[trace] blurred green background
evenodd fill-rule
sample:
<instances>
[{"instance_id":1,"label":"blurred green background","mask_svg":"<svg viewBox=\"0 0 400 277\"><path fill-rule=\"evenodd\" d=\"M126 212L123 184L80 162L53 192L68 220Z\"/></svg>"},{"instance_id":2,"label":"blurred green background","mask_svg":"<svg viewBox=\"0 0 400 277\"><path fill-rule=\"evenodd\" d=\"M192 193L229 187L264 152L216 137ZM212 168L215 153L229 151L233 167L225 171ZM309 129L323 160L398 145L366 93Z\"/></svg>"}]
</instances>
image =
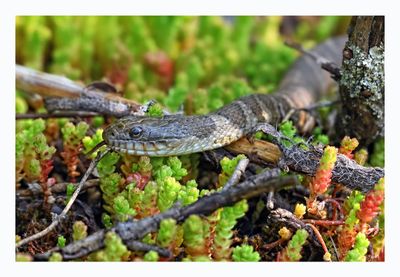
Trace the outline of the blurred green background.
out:
<instances>
[{"instance_id":1,"label":"blurred green background","mask_svg":"<svg viewBox=\"0 0 400 277\"><path fill-rule=\"evenodd\" d=\"M142 102L154 99L175 112L183 103L187 114L206 113L251 92L270 92L275 89L286 70L299 54L283 44L285 39L291 39L302 43L306 47L310 47L331 36L345 33L350 17L312 17L308 16L296 17L249 17L245 16L235 17L151 16L124 16L120 17L110 16L22 16L16 18L16 63L47 72L63 75L86 84L96 80L108 81L115 85L126 97Z\"/></svg>"}]
</instances>

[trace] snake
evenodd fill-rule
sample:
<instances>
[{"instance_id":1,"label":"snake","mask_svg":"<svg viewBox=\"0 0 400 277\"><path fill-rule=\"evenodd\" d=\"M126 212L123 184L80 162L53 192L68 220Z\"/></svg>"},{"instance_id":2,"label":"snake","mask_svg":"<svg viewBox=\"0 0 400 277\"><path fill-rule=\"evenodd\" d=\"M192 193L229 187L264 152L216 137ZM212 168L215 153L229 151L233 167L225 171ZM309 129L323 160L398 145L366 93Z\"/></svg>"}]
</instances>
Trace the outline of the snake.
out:
<instances>
[{"instance_id":1,"label":"snake","mask_svg":"<svg viewBox=\"0 0 400 277\"><path fill-rule=\"evenodd\" d=\"M226 146L245 136L249 136L255 132L259 124L266 123L273 125L281 122L289 112L294 110L298 111L295 116L297 126L304 126L306 122L313 118L304 109L317 102L326 92L334 82L329 73L323 70L320 65L309 55L300 55L287 72L280 83L277 90L270 94L255 93L244 96L224 106L217 110L204 115L191 115L171 114L158 117L152 117L144 115L131 115L118 119L105 128L102 135L105 144L114 151L140 156L144 155L158 157L190 154L214 149ZM345 42L345 37L330 38L308 51L318 57L322 57L338 65L341 65L342 53Z\"/></svg>"}]
</instances>

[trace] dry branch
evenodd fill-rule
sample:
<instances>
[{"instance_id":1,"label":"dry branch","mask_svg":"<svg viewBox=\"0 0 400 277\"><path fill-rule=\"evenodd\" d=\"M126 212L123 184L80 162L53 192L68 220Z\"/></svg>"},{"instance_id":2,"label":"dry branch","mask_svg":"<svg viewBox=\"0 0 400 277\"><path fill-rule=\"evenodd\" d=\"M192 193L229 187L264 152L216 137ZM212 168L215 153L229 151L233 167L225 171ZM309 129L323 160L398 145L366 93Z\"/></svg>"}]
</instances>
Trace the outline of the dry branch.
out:
<instances>
[{"instance_id":1,"label":"dry branch","mask_svg":"<svg viewBox=\"0 0 400 277\"><path fill-rule=\"evenodd\" d=\"M101 114L119 117L131 115L140 110L141 105L131 100L122 97L98 86L91 86L85 87L67 78L34 70L20 65L16 65L16 88L29 93L35 93L40 95L46 97L45 102L46 107L49 112L64 110L85 111L97 112Z\"/></svg>"},{"instance_id":2,"label":"dry branch","mask_svg":"<svg viewBox=\"0 0 400 277\"><path fill-rule=\"evenodd\" d=\"M272 169L272 170L261 173L252 177L247 180L232 187L228 190L217 192L201 198L197 201L189 206L181 207L177 205L166 211L140 220L123 222L119 223L114 227L109 230L117 233L126 244L142 239L147 234L158 230L160 222L164 219L171 218L181 222L191 215L194 214L208 215L219 208L231 205L241 200L251 198L266 192L278 190L284 186L293 185L297 180L296 176L272 177L277 175L270 172L279 172L279 169ZM59 251L63 257L64 260L68 260L82 257L103 247L106 230L102 230L92 234L86 238L68 245L61 249L57 247L44 254L39 254L35 255L35 259L48 259L53 251Z\"/></svg>"},{"instance_id":3,"label":"dry branch","mask_svg":"<svg viewBox=\"0 0 400 277\"><path fill-rule=\"evenodd\" d=\"M322 149L312 147L308 150L304 150L298 146L287 147L281 146L281 150L276 144L260 140L254 140L254 143L249 142L245 137L225 148L233 152L245 154L251 158L255 156L260 159L269 163L278 164L279 159L282 159L283 163L291 170L311 176L314 176L316 170L319 164L320 159L322 155ZM348 158L342 154L338 154L338 158L332 173L332 178L333 182L340 183L351 189L355 189L363 192L367 192L373 188L380 178L384 176L384 169L376 167L365 167L358 164L353 160Z\"/></svg>"}]
</instances>

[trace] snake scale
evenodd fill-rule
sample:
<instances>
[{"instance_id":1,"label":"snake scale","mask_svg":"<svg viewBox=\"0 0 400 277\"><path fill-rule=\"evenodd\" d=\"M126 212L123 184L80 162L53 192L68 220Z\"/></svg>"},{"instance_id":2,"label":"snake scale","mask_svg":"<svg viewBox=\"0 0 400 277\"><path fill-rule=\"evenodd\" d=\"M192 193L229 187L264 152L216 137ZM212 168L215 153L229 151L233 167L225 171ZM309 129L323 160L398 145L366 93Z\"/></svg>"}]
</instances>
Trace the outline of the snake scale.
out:
<instances>
[{"instance_id":1,"label":"snake scale","mask_svg":"<svg viewBox=\"0 0 400 277\"><path fill-rule=\"evenodd\" d=\"M313 104L319 99L332 83L330 76L310 57L303 55L296 60L281 82L277 91L271 94L252 94L241 98L215 111L205 115L164 115L163 117L129 116L122 118L109 125L103 132L103 139L108 146L115 151L136 155L163 156L181 155L209 150L225 146L253 132L260 123L278 124L290 110L305 108ZM328 39L314 48L310 51L339 65L341 64L342 52L345 41L344 37ZM299 112L297 116L297 123L300 127L309 116L304 112Z\"/></svg>"}]
</instances>

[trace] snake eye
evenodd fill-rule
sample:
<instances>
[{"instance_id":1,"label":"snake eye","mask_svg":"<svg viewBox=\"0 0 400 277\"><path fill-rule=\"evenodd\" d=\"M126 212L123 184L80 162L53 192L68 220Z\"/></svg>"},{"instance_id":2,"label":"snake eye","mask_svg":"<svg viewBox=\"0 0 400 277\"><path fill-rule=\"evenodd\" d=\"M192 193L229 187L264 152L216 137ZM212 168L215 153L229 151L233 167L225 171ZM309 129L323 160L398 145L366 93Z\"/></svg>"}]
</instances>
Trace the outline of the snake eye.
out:
<instances>
[{"instance_id":1,"label":"snake eye","mask_svg":"<svg viewBox=\"0 0 400 277\"><path fill-rule=\"evenodd\" d=\"M143 130L141 127L137 126L135 127L133 127L130 131L130 135L135 138L139 137L142 134Z\"/></svg>"}]
</instances>

